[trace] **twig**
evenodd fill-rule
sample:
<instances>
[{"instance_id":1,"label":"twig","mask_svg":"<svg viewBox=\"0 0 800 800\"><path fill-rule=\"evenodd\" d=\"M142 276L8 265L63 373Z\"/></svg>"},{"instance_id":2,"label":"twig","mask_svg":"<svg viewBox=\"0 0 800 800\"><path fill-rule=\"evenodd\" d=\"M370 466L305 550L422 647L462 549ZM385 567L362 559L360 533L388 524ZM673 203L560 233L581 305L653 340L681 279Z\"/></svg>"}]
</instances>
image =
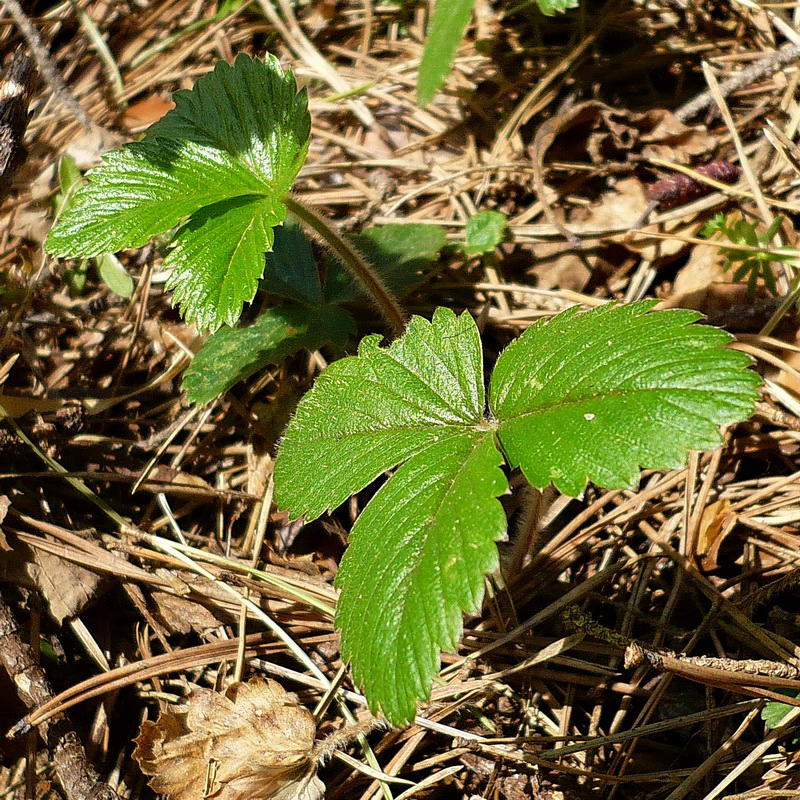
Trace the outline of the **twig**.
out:
<instances>
[{"instance_id":1,"label":"twig","mask_svg":"<svg viewBox=\"0 0 800 800\"><path fill-rule=\"evenodd\" d=\"M47 746L52 752L52 759L56 776L68 800L117 800L117 795L108 785L100 781L94 769L88 762L85 751L76 733L63 713L59 713L40 726L39 730ZM14 684L19 697L28 708L32 709L52 699L54 695L52 688L43 670L35 661L32 649L18 634L19 627L6 601L0 595L0 661Z\"/></svg>"},{"instance_id":2,"label":"twig","mask_svg":"<svg viewBox=\"0 0 800 800\"><path fill-rule=\"evenodd\" d=\"M783 68L800 57L800 45L789 43L738 72L719 84L719 90L724 98L737 90L778 72ZM677 109L674 114L680 122L686 122L707 108L715 101L711 91L706 90Z\"/></svg>"}]
</instances>

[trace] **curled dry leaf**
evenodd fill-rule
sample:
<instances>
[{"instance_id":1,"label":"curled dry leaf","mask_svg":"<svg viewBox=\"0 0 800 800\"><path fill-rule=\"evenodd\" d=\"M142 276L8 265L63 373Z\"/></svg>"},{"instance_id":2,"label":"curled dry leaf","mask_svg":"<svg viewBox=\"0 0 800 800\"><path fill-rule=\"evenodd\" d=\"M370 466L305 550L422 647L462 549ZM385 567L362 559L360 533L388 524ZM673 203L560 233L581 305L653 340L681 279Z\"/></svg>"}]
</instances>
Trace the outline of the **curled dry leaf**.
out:
<instances>
[{"instance_id":1,"label":"curled dry leaf","mask_svg":"<svg viewBox=\"0 0 800 800\"><path fill-rule=\"evenodd\" d=\"M710 571L719 568L719 551L727 535L733 530L737 523L738 517L732 510L730 500L719 500L708 505L704 510L701 517L698 533L696 552L704 569Z\"/></svg>"},{"instance_id":2,"label":"curled dry leaf","mask_svg":"<svg viewBox=\"0 0 800 800\"><path fill-rule=\"evenodd\" d=\"M312 715L274 681L255 678L246 683L233 683L223 694L195 686L184 705L162 713L156 722L145 721L142 725L133 756L144 773L151 776L150 787L172 800L247 800L322 800L325 785L317 778L313 749L316 727Z\"/></svg>"}]
</instances>

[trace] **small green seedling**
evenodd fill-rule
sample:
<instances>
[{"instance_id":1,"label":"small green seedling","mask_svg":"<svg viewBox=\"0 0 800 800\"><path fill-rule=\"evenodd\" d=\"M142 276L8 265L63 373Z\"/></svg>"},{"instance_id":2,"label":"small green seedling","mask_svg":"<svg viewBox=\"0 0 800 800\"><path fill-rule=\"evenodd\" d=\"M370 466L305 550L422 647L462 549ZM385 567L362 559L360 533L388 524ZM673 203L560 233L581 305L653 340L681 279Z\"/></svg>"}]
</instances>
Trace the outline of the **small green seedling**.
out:
<instances>
[{"instance_id":1,"label":"small green seedling","mask_svg":"<svg viewBox=\"0 0 800 800\"><path fill-rule=\"evenodd\" d=\"M719 213L704 226L702 233L708 238L717 233L723 234L735 247L720 248L725 260L725 268L729 270L734 269L733 281L741 281L747 279L748 294L753 297L761 281L773 295L777 294L776 280L772 264L778 262L796 264L797 258L795 253L783 253L772 244L783 222L783 216L776 217L765 232L758 232L756 224L742 219L732 222L723 213ZM749 249L737 249L744 246Z\"/></svg>"},{"instance_id":2,"label":"small green seedling","mask_svg":"<svg viewBox=\"0 0 800 800\"><path fill-rule=\"evenodd\" d=\"M480 256L492 253L504 238L507 228L507 217L500 212L492 210L485 210L476 213L469 218L465 227L465 241L463 247L466 256Z\"/></svg>"},{"instance_id":3,"label":"small green seedling","mask_svg":"<svg viewBox=\"0 0 800 800\"><path fill-rule=\"evenodd\" d=\"M719 425L736 422L752 414L760 381L745 354L724 347L731 337L719 329L693 324L701 315L683 309L651 313L654 300L625 306L612 304L581 314L572 309L531 327L499 356L490 379L487 403L480 336L472 316L438 308L431 322L414 316L403 336L384 349L375 335L362 340L357 356L336 361L326 369L300 403L279 450L275 473L275 501L293 517L315 518L336 507L389 470L396 469L356 520L335 584L341 589L335 622L342 632L342 651L373 708L396 724L412 720L418 700L426 698L440 662L439 649L455 649L462 629L462 613L476 611L483 597L483 576L499 565L495 542L506 534L506 518L497 498L509 489L501 464L520 468L531 485L541 488L552 483L567 495L580 496L589 480L606 488L631 487L641 468L668 469L685 462L686 450L719 447Z\"/></svg>"}]
</instances>

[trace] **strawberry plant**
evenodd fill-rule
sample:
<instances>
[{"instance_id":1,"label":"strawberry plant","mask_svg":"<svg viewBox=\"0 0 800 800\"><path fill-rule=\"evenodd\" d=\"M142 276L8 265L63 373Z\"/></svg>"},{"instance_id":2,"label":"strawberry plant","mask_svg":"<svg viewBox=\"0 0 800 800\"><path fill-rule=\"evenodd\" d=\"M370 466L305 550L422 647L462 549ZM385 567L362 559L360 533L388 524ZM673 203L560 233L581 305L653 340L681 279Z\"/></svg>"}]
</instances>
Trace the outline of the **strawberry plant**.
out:
<instances>
[{"instance_id":1,"label":"strawberry plant","mask_svg":"<svg viewBox=\"0 0 800 800\"><path fill-rule=\"evenodd\" d=\"M50 253L83 259L142 245L156 234L178 227L163 267L172 270L168 285L186 319L217 333L190 371L186 385L193 400L206 400L270 360L277 361L300 347L315 348L328 341L342 348L355 323L342 306L361 287L400 338L383 348L377 334L362 339L356 355L333 362L301 401L282 442L275 466L275 499L294 517L317 518L394 469L358 518L336 582L341 591L335 622L342 633L342 651L372 705L395 724L411 719L438 669L440 649L457 647L463 613L475 610L482 600L484 575L497 567L496 542L507 532L500 496L508 490L506 469L519 468L533 487L552 483L568 495L579 495L589 481L610 489L633 485L641 467L664 469L682 463L686 450L718 446L719 426L743 419L752 412L759 382L745 354L724 347L730 337L721 330L694 324L700 315L691 311L653 312L651 300L625 306L612 304L581 314L573 308L530 328L499 355L485 392L481 341L473 317L438 308L430 321L414 316L407 325L395 297L442 245L441 233L417 227L371 229L352 239L338 235L322 216L288 193L307 152L310 123L305 95L270 56L264 62L239 55L234 65L219 64L190 90L176 93L176 108L149 129L143 140L108 154L62 212L46 243ZM468 252L486 257L502 239L506 220L491 212L473 217L467 243ZM264 291L284 298L245 328L231 329L262 283ZM333 257L321 282L309 245L295 221L324 242Z\"/></svg>"},{"instance_id":2,"label":"strawberry plant","mask_svg":"<svg viewBox=\"0 0 800 800\"><path fill-rule=\"evenodd\" d=\"M275 229L290 211L319 236L352 272L395 330L401 331L405 322L396 300L364 258L318 214L288 193L307 153L310 122L305 91L297 91L293 74L283 72L273 55L262 61L239 54L233 66L221 61L191 89L174 94L175 108L149 128L143 140L106 154L101 165L88 173L88 183L79 190L50 233L45 246L53 256L89 257L143 245L155 235L179 226L164 267L172 272L168 284L186 320L212 331L238 320L244 303L252 301L264 268L264 254L272 249Z\"/></svg>"}]
</instances>

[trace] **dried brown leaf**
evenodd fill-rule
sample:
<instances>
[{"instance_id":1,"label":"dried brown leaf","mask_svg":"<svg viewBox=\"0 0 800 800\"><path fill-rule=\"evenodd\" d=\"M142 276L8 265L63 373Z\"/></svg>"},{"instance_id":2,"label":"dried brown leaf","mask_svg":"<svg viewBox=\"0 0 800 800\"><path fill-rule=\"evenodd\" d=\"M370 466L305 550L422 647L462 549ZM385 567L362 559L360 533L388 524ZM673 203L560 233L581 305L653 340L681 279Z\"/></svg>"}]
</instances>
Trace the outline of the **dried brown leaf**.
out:
<instances>
[{"instance_id":1,"label":"dried brown leaf","mask_svg":"<svg viewBox=\"0 0 800 800\"><path fill-rule=\"evenodd\" d=\"M10 501L6 495L0 495L0 525L4 521L10 506ZM13 549L7 540L1 528L0 530L0 551L9 551Z\"/></svg>"},{"instance_id":2,"label":"dried brown leaf","mask_svg":"<svg viewBox=\"0 0 800 800\"><path fill-rule=\"evenodd\" d=\"M698 534L696 553L700 557L704 570L715 570L719 565L718 557L720 548L725 538L735 527L737 520L737 515L731 511L731 503L727 500L719 500L706 507L701 516Z\"/></svg>"},{"instance_id":3,"label":"dried brown leaf","mask_svg":"<svg viewBox=\"0 0 800 800\"><path fill-rule=\"evenodd\" d=\"M733 283L725 269L724 259L718 247L697 245L692 248L691 253L686 263L677 274L671 295L662 302L664 308L680 307L693 309L708 314L723 312L733 306L747 302L747 288L745 283Z\"/></svg>"},{"instance_id":4,"label":"dried brown leaf","mask_svg":"<svg viewBox=\"0 0 800 800\"><path fill-rule=\"evenodd\" d=\"M151 776L150 787L174 800L246 800L321 800L325 787L317 777L313 747L316 728L313 716L276 682L255 677L247 683L233 683L223 694L199 687L193 689L184 705L162 712L157 722L143 722L133 755L144 773Z\"/></svg>"},{"instance_id":5,"label":"dried brown leaf","mask_svg":"<svg viewBox=\"0 0 800 800\"><path fill-rule=\"evenodd\" d=\"M41 593L50 614L59 624L66 618L75 617L95 597L102 580L97 574L41 549L29 546L7 532L7 543L12 549L0 548L0 580L36 589Z\"/></svg>"},{"instance_id":6,"label":"dried brown leaf","mask_svg":"<svg viewBox=\"0 0 800 800\"><path fill-rule=\"evenodd\" d=\"M222 623L212 612L200 603L166 592L153 591L151 595L151 599L156 607L156 615L170 632L185 634L195 631L201 634L217 627Z\"/></svg>"}]
</instances>

